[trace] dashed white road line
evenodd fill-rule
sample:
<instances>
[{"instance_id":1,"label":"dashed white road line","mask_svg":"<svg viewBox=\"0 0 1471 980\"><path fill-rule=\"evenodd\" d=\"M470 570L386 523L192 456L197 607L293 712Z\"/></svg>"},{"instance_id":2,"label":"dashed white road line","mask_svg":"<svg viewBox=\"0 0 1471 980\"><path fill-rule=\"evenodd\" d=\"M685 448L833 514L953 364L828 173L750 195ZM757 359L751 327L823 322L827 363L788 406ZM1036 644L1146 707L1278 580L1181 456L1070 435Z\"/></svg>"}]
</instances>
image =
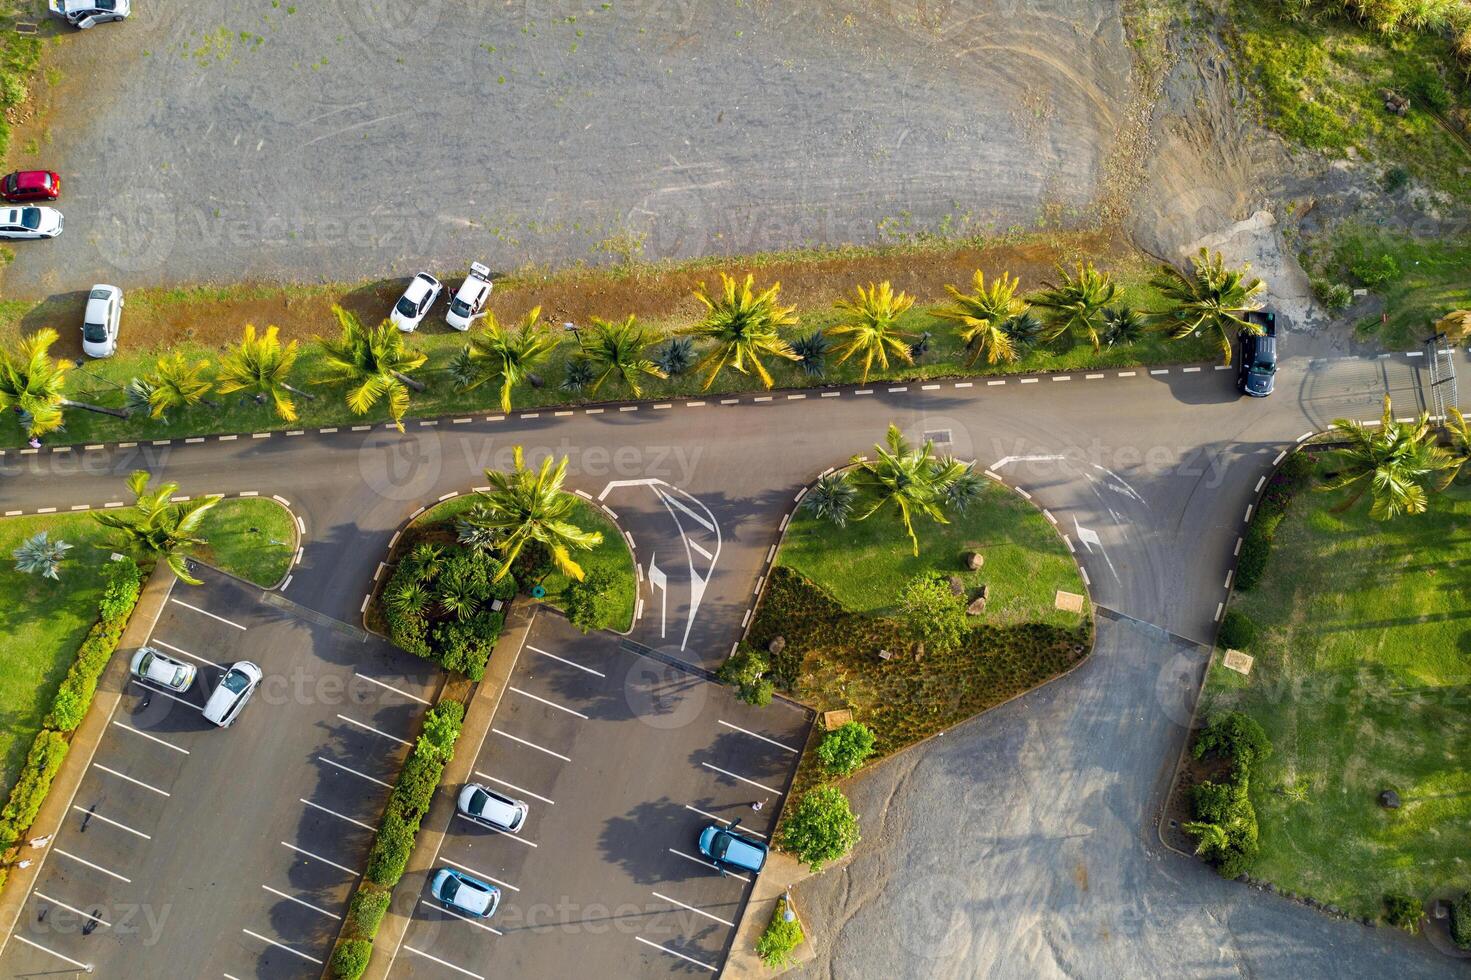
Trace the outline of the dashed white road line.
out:
<instances>
[{"instance_id":1,"label":"dashed white road line","mask_svg":"<svg viewBox=\"0 0 1471 980\"><path fill-rule=\"evenodd\" d=\"M242 631L246 631L247 627L244 626L175 597L170 597L170 601L176 604L192 610L199 613Z\"/></svg>"},{"instance_id":2,"label":"dashed white road line","mask_svg":"<svg viewBox=\"0 0 1471 980\"><path fill-rule=\"evenodd\" d=\"M341 922L341 916L325 909L267 885L261 884L263 889L279 897L312 910Z\"/></svg>"},{"instance_id":3,"label":"dashed white road line","mask_svg":"<svg viewBox=\"0 0 1471 980\"><path fill-rule=\"evenodd\" d=\"M99 763L94 763L92 768L114 776L157 794L166 797L171 797L170 793L165 791Z\"/></svg>"},{"instance_id":4,"label":"dashed white road line","mask_svg":"<svg viewBox=\"0 0 1471 980\"><path fill-rule=\"evenodd\" d=\"M131 883L131 879L80 857L58 847L52 847L53 852L125 883Z\"/></svg>"},{"instance_id":5,"label":"dashed white road line","mask_svg":"<svg viewBox=\"0 0 1471 980\"><path fill-rule=\"evenodd\" d=\"M537 794L511 783L477 770L473 773L480 778L486 779L508 788L516 792L523 794L550 805L555 805L555 801Z\"/></svg>"},{"instance_id":6,"label":"dashed white road line","mask_svg":"<svg viewBox=\"0 0 1471 980\"><path fill-rule=\"evenodd\" d=\"M324 965L323 961L298 950L292 947L254 932L249 929L242 929L242 932L260 941L283 950L318 965Z\"/></svg>"},{"instance_id":7,"label":"dashed white road line","mask_svg":"<svg viewBox=\"0 0 1471 980\"><path fill-rule=\"evenodd\" d=\"M173 744L163 739L115 719L111 723L124 730L154 742L167 748L182 754L189 755L189 750Z\"/></svg>"},{"instance_id":8,"label":"dashed white road line","mask_svg":"<svg viewBox=\"0 0 1471 980\"><path fill-rule=\"evenodd\" d=\"M692 906L653 890L652 895L661 900L694 913L731 928L735 928L735 923Z\"/></svg>"},{"instance_id":9,"label":"dashed white road line","mask_svg":"<svg viewBox=\"0 0 1471 980\"><path fill-rule=\"evenodd\" d=\"M606 677L605 674L592 668L587 667L541 649L527 644L526 649L538 654L560 662L598 677Z\"/></svg>"},{"instance_id":10,"label":"dashed white road line","mask_svg":"<svg viewBox=\"0 0 1471 980\"><path fill-rule=\"evenodd\" d=\"M334 761L321 756L317 756L318 761L386 788L392 789L392 784Z\"/></svg>"},{"instance_id":11,"label":"dashed white road line","mask_svg":"<svg viewBox=\"0 0 1471 980\"><path fill-rule=\"evenodd\" d=\"M744 734L751 736L775 746L793 754L800 754L800 750L793 748L773 739L755 732L718 719L718 724L725 727Z\"/></svg>"},{"instance_id":12,"label":"dashed white road line","mask_svg":"<svg viewBox=\"0 0 1471 980\"><path fill-rule=\"evenodd\" d=\"M13 937L25 944L59 959L78 968L89 974L93 972L93 966L70 958L31 940L22 935L17 934Z\"/></svg>"},{"instance_id":13,"label":"dashed white road line","mask_svg":"<svg viewBox=\"0 0 1471 980\"><path fill-rule=\"evenodd\" d=\"M374 727L348 717L339 713L336 717L350 724L374 733L390 740L406 746L412 744L408 741L380 730Z\"/></svg>"},{"instance_id":14,"label":"dashed white road line","mask_svg":"<svg viewBox=\"0 0 1471 980\"><path fill-rule=\"evenodd\" d=\"M682 953L672 950L661 944L643 938L635 935L635 940L671 956L673 956L714 973L719 972L716 967Z\"/></svg>"},{"instance_id":15,"label":"dashed white road line","mask_svg":"<svg viewBox=\"0 0 1471 980\"><path fill-rule=\"evenodd\" d=\"M359 872L320 856L314 853L283 841L281 841L282 846L305 856L351 875L354 877L359 877Z\"/></svg>"},{"instance_id":16,"label":"dashed white road line","mask_svg":"<svg viewBox=\"0 0 1471 980\"><path fill-rule=\"evenodd\" d=\"M534 694L514 686L509 686L509 690L535 701L585 720L590 716L570 708Z\"/></svg>"},{"instance_id":17,"label":"dashed white road line","mask_svg":"<svg viewBox=\"0 0 1471 980\"><path fill-rule=\"evenodd\" d=\"M771 794L778 796L782 795L781 791L777 790L755 781L720 768L703 761L701 765L716 772L731 778L748 784Z\"/></svg>"},{"instance_id":18,"label":"dashed white road line","mask_svg":"<svg viewBox=\"0 0 1471 980\"><path fill-rule=\"evenodd\" d=\"M431 703L423 698L363 674L355 672L354 676L375 685L393 692L411 700L427 706Z\"/></svg>"},{"instance_id":19,"label":"dashed white road line","mask_svg":"<svg viewBox=\"0 0 1471 980\"><path fill-rule=\"evenodd\" d=\"M493 727L492 732L510 740L570 763L572 760L567 756L536 744L527 740Z\"/></svg>"}]
</instances>

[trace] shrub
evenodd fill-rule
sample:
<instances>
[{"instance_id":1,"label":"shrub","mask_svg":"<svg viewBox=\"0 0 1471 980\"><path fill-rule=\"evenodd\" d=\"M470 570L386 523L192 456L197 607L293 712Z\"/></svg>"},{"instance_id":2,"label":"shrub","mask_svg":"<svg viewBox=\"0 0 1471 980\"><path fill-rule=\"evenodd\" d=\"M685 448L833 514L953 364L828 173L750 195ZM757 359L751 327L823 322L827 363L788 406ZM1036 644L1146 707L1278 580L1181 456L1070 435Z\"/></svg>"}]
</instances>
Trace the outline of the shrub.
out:
<instances>
[{"instance_id":1,"label":"shrub","mask_svg":"<svg viewBox=\"0 0 1471 980\"><path fill-rule=\"evenodd\" d=\"M422 541L401 560L385 588L380 606L390 640L402 649L478 681L483 677L485 665L504 624L503 614L491 608L496 600L504 601L515 595L516 581L509 575L496 582L492 579L501 566L493 556L468 543L446 547Z\"/></svg>"},{"instance_id":2,"label":"shrub","mask_svg":"<svg viewBox=\"0 0 1471 980\"><path fill-rule=\"evenodd\" d=\"M1404 188L1409 183L1410 175L1407 169L1401 166L1393 166L1384 172L1381 179L1381 187L1386 194L1392 194Z\"/></svg>"},{"instance_id":3,"label":"shrub","mask_svg":"<svg viewBox=\"0 0 1471 980\"><path fill-rule=\"evenodd\" d=\"M1383 903L1385 911L1385 919L1390 925L1413 934L1418 932L1423 912L1422 902L1412 896L1403 893L1391 892L1383 895Z\"/></svg>"},{"instance_id":4,"label":"shrub","mask_svg":"<svg viewBox=\"0 0 1471 980\"><path fill-rule=\"evenodd\" d=\"M565 609L569 622L583 633L611 627L618 610L613 594L613 578L606 570L599 569L589 573L581 582L573 581L567 588L564 599Z\"/></svg>"},{"instance_id":5,"label":"shrub","mask_svg":"<svg viewBox=\"0 0 1471 980\"><path fill-rule=\"evenodd\" d=\"M1273 476L1256 510L1255 515L1245 534L1236 569L1235 582L1237 588L1243 591L1251 591L1259 584L1266 567L1276 529L1280 524L1292 499L1300 492L1311 485L1316 467L1316 459L1311 453L1297 452L1289 456Z\"/></svg>"},{"instance_id":6,"label":"shrub","mask_svg":"<svg viewBox=\"0 0 1471 980\"><path fill-rule=\"evenodd\" d=\"M126 613L120 617L102 620L92 626L77 653L53 700L52 708L44 720L44 726L66 732L74 730L84 718L94 696L98 680L115 650L127 618ZM132 597L135 604L137 595L134 590ZM129 604L128 613L134 608Z\"/></svg>"},{"instance_id":7,"label":"shrub","mask_svg":"<svg viewBox=\"0 0 1471 980\"><path fill-rule=\"evenodd\" d=\"M1211 863L1222 876L1235 877L1247 870L1259 852L1259 829L1254 809L1250 801L1247 781L1244 777L1222 785L1207 781L1196 787L1194 797L1195 821L1184 824L1183 829L1198 839L1197 853Z\"/></svg>"},{"instance_id":8,"label":"shrub","mask_svg":"<svg viewBox=\"0 0 1471 980\"><path fill-rule=\"evenodd\" d=\"M68 751L68 743L61 733L43 728L34 739L22 769L3 809L0 809L0 854L17 843L33 822Z\"/></svg>"},{"instance_id":9,"label":"shrub","mask_svg":"<svg viewBox=\"0 0 1471 980\"><path fill-rule=\"evenodd\" d=\"M738 697L750 704L761 706L769 703L774 692L774 684L765 676L769 670L769 662L764 654L742 644L717 671L717 679L736 687Z\"/></svg>"},{"instance_id":10,"label":"shrub","mask_svg":"<svg viewBox=\"0 0 1471 980\"><path fill-rule=\"evenodd\" d=\"M1251 618L1239 610L1231 609L1225 615L1218 634L1218 645L1224 648L1245 651L1251 649L1257 637L1257 626Z\"/></svg>"},{"instance_id":11,"label":"shrub","mask_svg":"<svg viewBox=\"0 0 1471 980\"><path fill-rule=\"evenodd\" d=\"M758 940L755 948L758 955L767 967L779 970L789 966L791 953L804 941L804 934L800 924L795 918L789 922L783 917L787 907L786 898L782 897L777 902L771 919L765 931Z\"/></svg>"},{"instance_id":12,"label":"shrub","mask_svg":"<svg viewBox=\"0 0 1471 980\"><path fill-rule=\"evenodd\" d=\"M107 583L99 607L100 616L104 621L126 620L130 615L140 596L143 577L141 570L133 559L125 557L108 565L106 573Z\"/></svg>"},{"instance_id":13,"label":"shrub","mask_svg":"<svg viewBox=\"0 0 1471 980\"><path fill-rule=\"evenodd\" d=\"M1231 759L1240 775L1248 774L1256 763L1270 757L1272 749L1269 739L1260 724L1242 711L1229 711L1213 717L1197 737L1193 750L1194 757L1199 760L1212 753Z\"/></svg>"},{"instance_id":14,"label":"shrub","mask_svg":"<svg viewBox=\"0 0 1471 980\"><path fill-rule=\"evenodd\" d=\"M408 823L402 814L390 808L386 811L370 851L364 876L367 881L391 889L400 879L412 851L417 825Z\"/></svg>"},{"instance_id":15,"label":"shrub","mask_svg":"<svg viewBox=\"0 0 1471 980\"><path fill-rule=\"evenodd\" d=\"M922 574L907 584L900 599L900 606L909 635L916 642L923 643L928 651L945 654L959 647L965 637L968 627L964 606L942 577Z\"/></svg>"},{"instance_id":16,"label":"shrub","mask_svg":"<svg viewBox=\"0 0 1471 980\"><path fill-rule=\"evenodd\" d=\"M832 774L842 776L852 773L874 752L875 744L874 735L866 725L855 721L851 721L825 735L817 750L817 754L825 769Z\"/></svg>"},{"instance_id":17,"label":"shrub","mask_svg":"<svg viewBox=\"0 0 1471 980\"><path fill-rule=\"evenodd\" d=\"M846 797L837 787L828 785L811 790L801 797L782 827L780 846L808 865L813 872L819 871L824 865L845 855L859 841L858 822Z\"/></svg>"},{"instance_id":18,"label":"shrub","mask_svg":"<svg viewBox=\"0 0 1471 980\"><path fill-rule=\"evenodd\" d=\"M1318 278L1312 280L1310 284L1315 295L1325 308L1332 312L1343 312L1351 306L1353 301L1352 289L1346 284Z\"/></svg>"},{"instance_id":19,"label":"shrub","mask_svg":"<svg viewBox=\"0 0 1471 980\"><path fill-rule=\"evenodd\" d=\"M460 733L465 713L465 705L451 698L439 702L426 713L424 726L419 739L418 751L430 750L437 751L448 762Z\"/></svg>"},{"instance_id":20,"label":"shrub","mask_svg":"<svg viewBox=\"0 0 1471 980\"><path fill-rule=\"evenodd\" d=\"M1454 943L1461 949L1471 949L1471 892L1466 892L1453 901L1450 908L1449 923L1450 934Z\"/></svg>"},{"instance_id":21,"label":"shrub","mask_svg":"<svg viewBox=\"0 0 1471 980\"><path fill-rule=\"evenodd\" d=\"M401 877L411 854L416 833L429 808L461 730L465 708L459 701L442 700L426 712L424 728L404 764L387 803L381 824L370 851L364 879L385 888L392 888Z\"/></svg>"},{"instance_id":22,"label":"shrub","mask_svg":"<svg viewBox=\"0 0 1471 980\"><path fill-rule=\"evenodd\" d=\"M1399 265L1393 256L1387 253L1383 253L1373 256L1365 256L1353 262L1350 271L1365 287L1376 288L1392 282L1400 278L1401 272Z\"/></svg>"},{"instance_id":23,"label":"shrub","mask_svg":"<svg viewBox=\"0 0 1471 980\"><path fill-rule=\"evenodd\" d=\"M44 719L46 726L64 732L70 732L79 726L90 706L91 699L83 688L69 686L63 683L54 697L50 711Z\"/></svg>"},{"instance_id":24,"label":"shrub","mask_svg":"<svg viewBox=\"0 0 1471 980\"><path fill-rule=\"evenodd\" d=\"M371 885L363 885L353 895L348 908L345 927L350 938L370 940L376 935L381 921L389 906L391 898L391 891L379 889Z\"/></svg>"},{"instance_id":25,"label":"shrub","mask_svg":"<svg viewBox=\"0 0 1471 980\"><path fill-rule=\"evenodd\" d=\"M372 943L367 940L350 939L340 942L332 953L330 966L332 977L336 980L358 980L366 970L371 957Z\"/></svg>"}]
</instances>

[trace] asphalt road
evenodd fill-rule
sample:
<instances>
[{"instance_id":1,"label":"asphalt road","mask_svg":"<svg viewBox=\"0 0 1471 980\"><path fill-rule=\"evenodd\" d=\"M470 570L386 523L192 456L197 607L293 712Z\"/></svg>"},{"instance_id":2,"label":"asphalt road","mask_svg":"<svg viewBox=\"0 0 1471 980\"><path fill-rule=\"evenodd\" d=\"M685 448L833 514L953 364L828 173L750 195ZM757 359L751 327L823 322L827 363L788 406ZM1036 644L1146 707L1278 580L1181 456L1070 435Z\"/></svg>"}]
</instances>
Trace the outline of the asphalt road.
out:
<instances>
[{"instance_id":1,"label":"asphalt road","mask_svg":"<svg viewBox=\"0 0 1471 980\"><path fill-rule=\"evenodd\" d=\"M1250 973L1269 961L1274 970L1322 968L1325 946L1344 959L1382 956L1390 938L1218 883L1195 863L1160 851L1152 824L1189 712L1200 654L1181 654L1211 640L1235 546L1257 487L1283 449L1338 415L1373 419L1386 389L1405 415L1418 409L1423 387L1419 358L1284 361L1277 394L1261 401L1237 398L1227 372L1198 368L887 387L741 397L733 404L688 402L546 416L410 425L408 434L346 432L5 456L0 494L11 509L100 505L118 498L124 472L146 460L190 493L249 490L284 494L307 522L305 554L285 595L339 620L355 617L392 532L416 507L484 482L478 471L514 443L570 455L573 487L606 500L632 535L641 566L685 557L685 581L670 578L667 610L645 576L643 613L633 638L695 665L716 665L731 648L793 497L817 472L876 442L891 419L912 435L949 430L946 448L1027 491L1072 539L1104 615L1122 617L1128 628L1102 621L1099 655L1073 678L963 727L858 783L866 828L893 822L895 833L868 832L857 861L883 863L882 894L902 894L935 866L949 867L964 891L962 931L998 975L1058 972L1086 976L1116 976L1121 964L1166 963L1175 972ZM905 945L906 920L883 912L869 881L831 876L811 900L842 930L833 975L884 976L936 965ZM956 860L958 820L937 815L934 805L972 787L976 814L991 814L964 862ZM1061 930L1085 903L1088 921L1140 941L1139 948ZM719 541L643 481L677 486L686 505L718 529ZM1086 872L1086 898L1080 898L1067 841L1103 857ZM1442 966L1426 946L1405 944L1403 969L1432 973ZM1034 816L1031 833L994 815L986 786L1011 808ZM716 557L691 571L690 535ZM904 766L916 773L890 796L878 790ZM1014 929L1020 902L1047 928ZM1057 849L1051 860L1018 860L1022 848ZM672 636L669 623L686 623L696 609L688 641ZM1222 951L1239 923L1252 941ZM1186 906L1195 927L1168 932ZM1016 762L992 767L997 744ZM843 957L884 944L886 955ZM1008 825L1015 840L993 838Z\"/></svg>"},{"instance_id":2,"label":"asphalt road","mask_svg":"<svg viewBox=\"0 0 1471 980\"><path fill-rule=\"evenodd\" d=\"M199 670L193 688L178 697L131 681L78 791L67 823L38 857L46 862L0 961L3 976L55 975L87 963L101 976L317 977L335 937L389 788L440 677L431 667L377 639L298 615L250 585L202 568L203 587L176 585L149 642ZM259 664L266 677L233 725L222 731L201 717L200 708L230 663L244 658Z\"/></svg>"},{"instance_id":3,"label":"asphalt road","mask_svg":"<svg viewBox=\"0 0 1471 980\"><path fill-rule=\"evenodd\" d=\"M1130 97L1130 56L1114 3L1049 0L1009 3L1003 17L982 0L910 8L850 0L782 4L662 0L512 0L494 5L465 0L324 0L297 3L149 0L125 23L66 37L51 52L60 75L55 116L37 137L34 161L64 174L65 233L56 241L20 244L3 280L6 297L37 298L106 282L137 286L250 280L347 281L467 268L476 259L498 271L612 258L597 246L622 233L641 237L646 258L733 254L820 243L868 242L926 231L957 233L1031 224L1044 207L1075 214L1097 191L1104 157Z\"/></svg>"}]
</instances>

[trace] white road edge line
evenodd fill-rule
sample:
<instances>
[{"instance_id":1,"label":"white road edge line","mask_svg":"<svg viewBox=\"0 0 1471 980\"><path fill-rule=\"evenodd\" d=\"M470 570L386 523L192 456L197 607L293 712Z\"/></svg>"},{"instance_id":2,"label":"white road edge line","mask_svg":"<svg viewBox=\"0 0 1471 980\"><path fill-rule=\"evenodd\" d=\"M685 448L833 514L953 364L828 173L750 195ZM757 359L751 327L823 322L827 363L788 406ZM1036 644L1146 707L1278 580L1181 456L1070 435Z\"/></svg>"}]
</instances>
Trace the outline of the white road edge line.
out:
<instances>
[{"instance_id":1,"label":"white road edge line","mask_svg":"<svg viewBox=\"0 0 1471 980\"><path fill-rule=\"evenodd\" d=\"M134 734L154 742L179 753L187 755L191 754L189 750L175 745L165 740L120 721L113 719L112 724Z\"/></svg>"},{"instance_id":2,"label":"white road edge line","mask_svg":"<svg viewBox=\"0 0 1471 980\"><path fill-rule=\"evenodd\" d=\"M513 741L560 759L569 763L572 761L569 757L545 748L522 738L508 733L500 729L492 727L491 731Z\"/></svg>"},{"instance_id":3,"label":"white road edge line","mask_svg":"<svg viewBox=\"0 0 1471 980\"><path fill-rule=\"evenodd\" d=\"M515 892L520 892L519 888L469 866L460 863L447 858L438 858L444 863L460 869L478 877L484 880L489 881Z\"/></svg>"},{"instance_id":4,"label":"white road edge line","mask_svg":"<svg viewBox=\"0 0 1471 980\"><path fill-rule=\"evenodd\" d=\"M504 935L501 931L490 926L453 911L437 903L433 903L421 898L419 903L433 910L454 917L498 936Z\"/></svg>"},{"instance_id":5,"label":"white road edge line","mask_svg":"<svg viewBox=\"0 0 1471 980\"><path fill-rule=\"evenodd\" d=\"M79 863L123 882L131 884L131 879L79 857L65 850L58 847L52 847L53 852L61 855Z\"/></svg>"},{"instance_id":6,"label":"white road edge line","mask_svg":"<svg viewBox=\"0 0 1471 980\"><path fill-rule=\"evenodd\" d=\"M718 720L718 724L738 732L749 735L778 747L792 754L800 754L800 750L792 748L778 741L732 724L723 720Z\"/></svg>"},{"instance_id":7,"label":"white road edge line","mask_svg":"<svg viewBox=\"0 0 1471 980\"><path fill-rule=\"evenodd\" d=\"M511 783L475 769L474 775L491 781L550 805L555 805L555 801L537 794Z\"/></svg>"},{"instance_id":8,"label":"white road edge line","mask_svg":"<svg viewBox=\"0 0 1471 980\"><path fill-rule=\"evenodd\" d=\"M79 962L48 948L17 933L14 938L32 947L64 961L90 974L95 970L92 965Z\"/></svg>"},{"instance_id":9,"label":"white road edge line","mask_svg":"<svg viewBox=\"0 0 1471 980\"><path fill-rule=\"evenodd\" d=\"M701 858L683 852L671 847L667 850L673 854L692 862L697 863L714 870L721 870L718 866ZM727 876L749 883L751 878L733 872L727 872Z\"/></svg>"},{"instance_id":10,"label":"white road edge line","mask_svg":"<svg viewBox=\"0 0 1471 980\"><path fill-rule=\"evenodd\" d=\"M716 772L756 787L768 793L778 796L782 795L781 791L777 790L755 781L720 768L702 761L701 765Z\"/></svg>"},{"instance_id":11,"label":"white road edge line","mask_svg":"<svg viewBox=\"0 0 1471 980\"><path fill-rule=\"evenodd\" d=\"M669 949L661 944L643 938L635 935L636 940L659 951L678 958L705 969L713 973L719 973L717 967L708 964L679 952Z\"/></svg>"},{"instance_id":12,"label":"white road edge line","mask_svg":"<svg viewBox=\"0 0 1471 980\"><path fill-rule=\"evenodd\" d=\"M95 811L90 811L76 804L72 804L71 808L90 817L146 840L152 840L150 835L134 829L116 820Z\"/></svg>"},{"instance_id":13,"label":"white road edge line","mask_svg":"<svg viewBox=\"0 0 1471 980\"><path fill-rule=\"evenodd\" d=\"M685 804L686 809L723 824L730 827L734 822L703 810L688 804ZM765 838L768 836L747 828L742 828L742 832L752 834L759 837Z\"/></svg>"},{"instance_id":14,"label":"white road edge line","mask_svg":"<svg viewBox=\"0 0 1471 980\"><path fill-rule=\"evenodd\" d=\"M167 642L155 638L148 641L152 644L164 647L170 650L222 671L226 670L222 665L182 649Z\"/></svg>"},{"instance_id":15,"label":"white road edge line","mask_svg":"<svg viewBox=\"0 0 1471 980\"><path fill-rule=\"evenodd\" d=\"M307 857L347 873L355 877L359 877L359 872L324 858L314 853L281 840L281 845Z\"/></svg>"},{"instance_id":16,"label":"white road edge line","mask_svg":"<svg viewBox=\"0 0 1471 980\"><path fill-rule=\"evenodd\" d=\"M94 920L105 927L111 927L111 923L97 915L85 911L35 890L31 893L38 898L77 914L86 919Z\"/></svg>"},{"instance_id":17,"label":"white road edge line","mask_svg":"<svg viewBox=\"0 0 1471 980\"><path fill-rule=\"evenodd\" d=\"M603 673L527 644L526 648L536 653L558 661L570 666L601 678L607 677Z\"/></svg>"},{"instance_id":18,"label":"white road edge line","mask_svg":"<svg viewBox=\"0 0 1471 980\"><path fill-rule=\"evenodd\" d=\"M521 837L519 835L510 833L476 820L457 810L453 815L479 828L490 831L496 834L511 838L524 845L534 848L539 848L538 844Z\"/></svg>"},{"instance_id":19,"label":"white road edge line","mask_svg":"<svg viewBox=\"0 0 1471 980\"><path fill-rule=\"evenodd\" d=\"M371 832L376 832L377 828L365 823L313 802L304 798L299 798L299 801L309 807L327 814Z\"/></svg>"},{"instance_id":20,"label":"white road edge line","mask_svg":"<svg viewBox=\"0 0 1471 980\"><path fill-rule=\"evenodd\" d=\"M317 756L318 760L345 772L349 773L388 789L393 789L392 784L366 774L321 756Z\"/></svg>"},{"instance_id":21,"label":"white road edge line","mask_svg":"<svg viewBox=\"0 0 1471 980\"><path fill-rule=\"evenodd\" d=\"M469 977L475 978L475 980L487 980L483 976L448 962L412 946L404 945L403 949Z\"/></svg>"},{"instance_id":22,"label":"white road edge line","mask_svg":"<svg viewBox=\"0 0 1471 980\"><path fill-rule=\"evenodd\" d=\"M247 929L242 929L242 932L270 945L281 949L318 965L325 965L322 960L318 959L275 940L270 939L264 936Z\"/></svg>"},{"instance_id":23,"label":"white road edge line","mask_svg":"<svg viewBox=\"0 0 1471 980\"><path fill-rule=\"evenodd\" d=\"M175 597L170 597L170 601L174 603L217 620L241 631L246 631L247 627L243 626L196 606Z\"/></svg>"},{"instance_id":24,"label":"white road edge line","mask_svg":"<svg viewBox=\"0 0 1471 980\"><path fill-rule=\"evenodd\" d=\"M412 744L408 741L389 734L366 724L355 720L339 713L336 717L350 724L374 733L390 740L406 746Z\"/></svg>"},{"instance_id":25,"label":"white road edge line","mask_svg":"<svg viewBox=\"0 0 1471 980\"><path fill-rule=\"evenodd\" d=\"M91 768L97 769L165 797L172 796L169 792L159 789L137 779L98 763L94 763Z\"/></svg>"}]
</instances>

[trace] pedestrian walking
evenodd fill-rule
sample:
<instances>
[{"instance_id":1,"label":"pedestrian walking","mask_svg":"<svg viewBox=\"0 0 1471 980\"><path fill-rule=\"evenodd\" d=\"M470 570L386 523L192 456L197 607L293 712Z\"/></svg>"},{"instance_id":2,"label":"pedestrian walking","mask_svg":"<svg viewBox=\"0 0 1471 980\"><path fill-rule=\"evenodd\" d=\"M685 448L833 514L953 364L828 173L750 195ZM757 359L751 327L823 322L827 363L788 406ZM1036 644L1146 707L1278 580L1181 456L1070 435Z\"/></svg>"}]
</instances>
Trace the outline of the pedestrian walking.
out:
<instances>
[{"instance_id":1,"label":"pedestrian walking","mask_svg":"<svg viewBox=\"0 0 1471 980\"><path fill-rule=\"evenodd\" d=\"M43 848L52 840L52 835L46 835L30 839L28 843L32 848Z\"/></svg>"},{"instance_id":2,"label":"pedestrian walking","mask_svg":"<svg viewBox=\"0 0 1471 980\"><path fill-rule=\"evenodd\" d=\"M760 812L764 806L764 801L758 800L751 804L751 809L756 812Z\"/></svg>"}]
</instances>

